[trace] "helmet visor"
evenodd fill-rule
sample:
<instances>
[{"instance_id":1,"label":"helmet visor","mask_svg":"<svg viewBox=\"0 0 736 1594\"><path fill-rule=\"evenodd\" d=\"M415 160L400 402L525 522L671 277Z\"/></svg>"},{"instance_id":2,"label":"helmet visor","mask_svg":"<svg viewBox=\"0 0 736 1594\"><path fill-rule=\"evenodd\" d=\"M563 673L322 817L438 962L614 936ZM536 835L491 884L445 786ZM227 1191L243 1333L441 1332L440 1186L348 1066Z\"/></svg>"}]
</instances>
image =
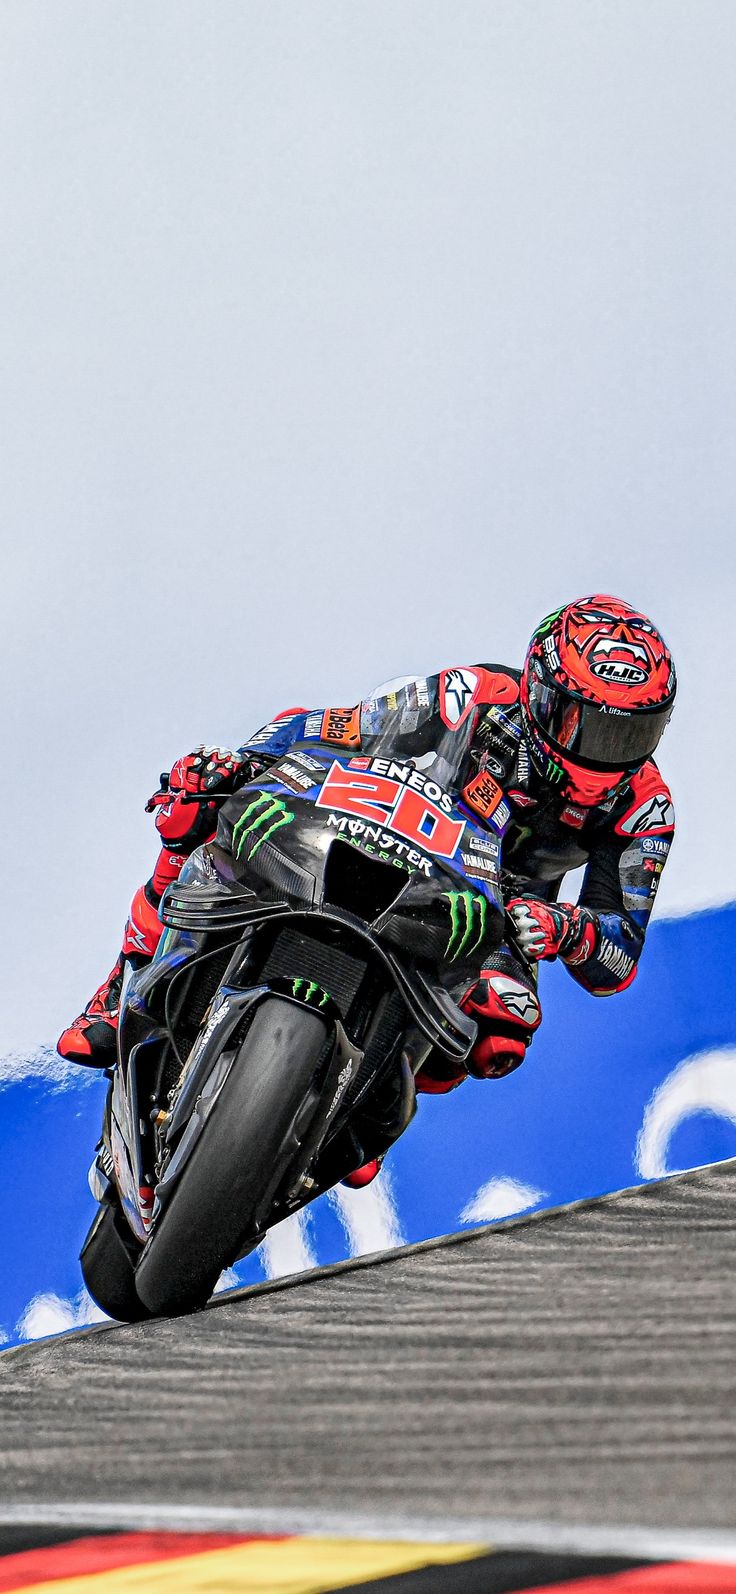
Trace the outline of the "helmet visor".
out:
<instances>
[{"instance_id":1,"label":"helmet visor","mask_svg":"<svg viewBox=\"0 0 736 1594\"><path fill-rule=\"evenodd\" d=\"M608 708L574 696L531 671L529 681L529 707L531 715L545 738L570 758L583 764L620 770L642 764L656 749L671 713L672 703L650 710L625 711Z\"/></svg>"}]
</instances>

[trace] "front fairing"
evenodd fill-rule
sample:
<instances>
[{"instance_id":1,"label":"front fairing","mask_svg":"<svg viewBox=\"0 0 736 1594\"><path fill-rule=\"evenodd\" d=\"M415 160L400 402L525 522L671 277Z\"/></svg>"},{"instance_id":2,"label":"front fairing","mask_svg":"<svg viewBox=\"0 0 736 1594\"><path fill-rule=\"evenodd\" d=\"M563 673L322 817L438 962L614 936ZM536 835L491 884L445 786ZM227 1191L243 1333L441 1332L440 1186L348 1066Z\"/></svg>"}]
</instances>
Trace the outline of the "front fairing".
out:
<instances>
[{"instance_id":1,"label":"front fairing","mask_svg":"<svg viewBox=\"0 0 736 1594\"><path fill-rule=\"evenodd\" d=\"M405 762L380 753L358 755L302 741L257 780L231 798L221 812L216 845L209 850L219 876L236 892L252 891L258 900L282 901L301 909L350 908L370 925L377 937L407 956L438 965L450 981L500 943L504 929L500 871L503 821L486 828L462 802L458 792L439 783L437 761ZM380 900L372 899L376 912L365 909L367 862L383 865ZM455 783L467 759L467 737L463 735L454 749ZM441 737L443 767L453 774L452 742ZM354 903L351 898L351 871L346 862L348 851L357 855L353 872Z\"/></svg>"}]
</instances>

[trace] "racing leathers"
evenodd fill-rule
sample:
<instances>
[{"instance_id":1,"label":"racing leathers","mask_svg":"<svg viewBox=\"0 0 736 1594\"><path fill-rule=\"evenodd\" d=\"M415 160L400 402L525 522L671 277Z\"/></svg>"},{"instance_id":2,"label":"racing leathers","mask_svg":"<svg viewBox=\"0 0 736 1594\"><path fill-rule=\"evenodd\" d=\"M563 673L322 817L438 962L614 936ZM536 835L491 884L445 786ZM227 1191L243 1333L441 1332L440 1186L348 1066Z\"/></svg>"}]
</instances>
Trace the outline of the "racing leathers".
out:
<instances>
[{"instance_id":1,"label":"racing leathers","mask_svg":"<svg viewBox=\"0 0 736 1594\"><path fill-rule=\"evenodd\" d=\"M254 735L234 754L204 747L179 760L149 803L163 844L151 879L135 893L121 954L138 965L153 956L163 929L157 913L163 889L177 877L189 853L216 833L218 798L283 758L296 743L325 742L340 750L370 756L390 723L394 756L422 768L437 752L437 717L426 708L436 703L445 725L453 731L466 722L466 756L461 778L463 804L488 828L489 849L500 845L501 877L508 916L509 936L483 969L479 980L461 995L461 1005L478 1024L478 1035L466 1067L459 1069L438 1056L426 1059L416 1079L417 1089L438 1094L453 1088L470 1074L483 1079L503 1077L519 1065L541 1020L536 977L537 962L559 957L579 984L598 997L624 990L634 979L647 924L675 829L671 794L651 759L600 805L586 808L566 798L563 770L538 771L530 750L519 704L519 671L486 665L451 669L426 678L405 680L348 709L288 710ZM63 1056L100 1066L114 1061L116 1009L122 963L119 959L106 983L58 1043ZM576 906L558 901L565 874L583 865L586 873ZM474 860L478 879L483 879L483 853Z\"/></svg>"}]
</instances>

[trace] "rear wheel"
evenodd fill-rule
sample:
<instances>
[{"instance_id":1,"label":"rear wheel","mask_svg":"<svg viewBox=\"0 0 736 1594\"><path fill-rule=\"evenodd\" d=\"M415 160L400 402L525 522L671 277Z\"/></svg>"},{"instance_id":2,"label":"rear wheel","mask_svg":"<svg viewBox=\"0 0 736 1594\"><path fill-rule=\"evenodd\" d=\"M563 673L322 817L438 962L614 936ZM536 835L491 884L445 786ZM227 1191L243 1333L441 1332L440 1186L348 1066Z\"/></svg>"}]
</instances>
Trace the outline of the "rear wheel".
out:
<instances>
[{"instance_id":1,"label":"rear wheel","mask_svg":"<svg viewBox=\"0 0 736 1594\"><path fill-rule=\"evenodd\" d=\"M130 1322L139 1321L149 1317L150 1313L137 1294L135 1279L136 1264L142 1249L136 1242L117 1203L105 1203L100 1208L85 1240L80 1256L81 1270L85 1284L90 1294L103 1311L116 1320Z\"/></svg>"},{"instance_id":2,"label":"rear wheel","mask_svg":"<svg viewBox=\"0 0 736 1594\"><path fill-rule=\"evenodd\" d=\"M197 1143L147 1243L135 1275L136 1294L153 1315L177 1315L205 1305L223 1269L235 1259L285 1175L284 1143L312 1080L325 1043L326 1021L293 1003L272 996L258 1008L235 1061Z\"/></svg>"}]
</instances>

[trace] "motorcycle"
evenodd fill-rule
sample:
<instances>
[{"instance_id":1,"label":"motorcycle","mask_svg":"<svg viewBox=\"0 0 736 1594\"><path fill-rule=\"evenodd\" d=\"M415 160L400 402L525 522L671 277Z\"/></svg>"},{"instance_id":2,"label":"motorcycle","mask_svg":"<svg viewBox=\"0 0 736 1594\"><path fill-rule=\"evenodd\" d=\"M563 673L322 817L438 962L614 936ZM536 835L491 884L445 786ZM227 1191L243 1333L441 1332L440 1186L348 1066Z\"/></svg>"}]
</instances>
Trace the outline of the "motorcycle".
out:
<instances>
[{"instance_id":1,"label":"motorcycle","mask_svg":"<svg viewBox=\"0 0 736 1594\"><path fill-rule=\"evenodd\" d=\"M423 711L426 752L410 759L402 755L402 721L398 708L364 724L358 752L343 744L350 733L333 716L221 803L216 839L195 851L160 904L165 931L152 963L136 972L127 967L120 1004L118 1055L90 1185L100 1206L79 1257L87 1289L107 1314L124 1321L189 1312L206 1304L222 1271L257 1247L269 1229L394 1144L416 1113L415 1075L433 1053L462 1065L473 1046L477 1024L456 1005L505 936L500 854L508 808L493 780L485 824L461 795L472 721L451 725L434 700Z\"/></svg>"}]
</instances>

